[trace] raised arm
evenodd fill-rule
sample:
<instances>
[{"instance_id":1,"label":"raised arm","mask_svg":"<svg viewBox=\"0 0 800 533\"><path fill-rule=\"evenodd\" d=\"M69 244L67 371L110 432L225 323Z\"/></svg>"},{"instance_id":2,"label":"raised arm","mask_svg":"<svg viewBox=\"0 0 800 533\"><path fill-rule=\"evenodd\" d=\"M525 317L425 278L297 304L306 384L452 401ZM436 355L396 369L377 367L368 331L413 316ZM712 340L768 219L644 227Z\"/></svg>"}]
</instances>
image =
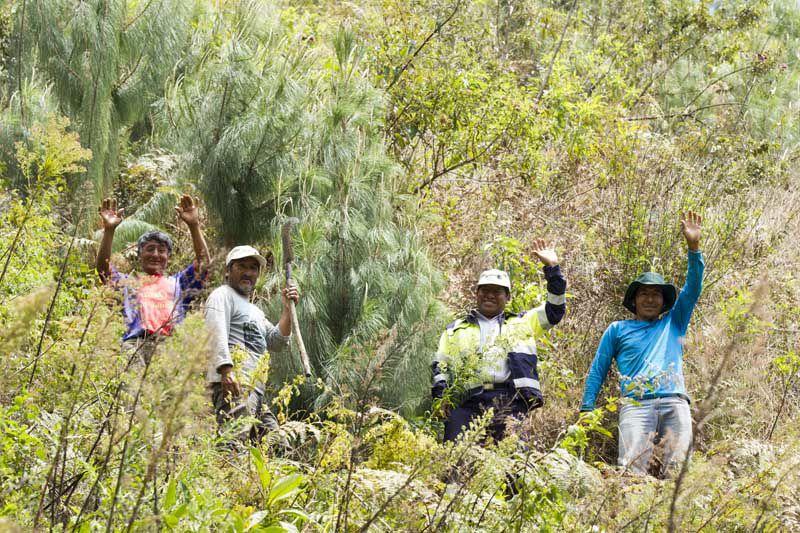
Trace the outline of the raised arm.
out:
<instances>
[{"instance_id":1,"label":"raised arm","mask_svg":"<svg viewBox=\"0 0 800 533\"><path fill-rule=\"evenodd\" d=\"M102 283L107 283L111 276L110 260L114 235L116 229L122 221L122 217L124 209L117 209L117 203L115 199L107 198L102 201L99 209L99 213L103 227L103 233L96 260L96 270Z\"/></svg>"},{"instance_id":2,"label":"raised arm","mask_svg":"<svg viewBox=\"0 0 800 533\"><path fill-rule=\"evenodd\" d=\"M284 337L288 337L291 333L291 318L290 301L294 301L295 305L299 302L299 291L296 285L292 284L283 288L281 293L282 305L282 312L278 324L278 328L280 332Z\"/></svg>"},{"instance_id":3,"label":"raised arm","mask_svg":"<svg viewBox=\"0 0 800 533\"><path fill-rule=\"evenodd\" d=\"M192 199L190 195L184 194L180 199L178 204L175 209L181 219L186 223L191 235L193 248L195 254L196 268L198 272L202 272L210 266L210 256L206 242L200 226L199 205L199 198Z\"/></svg>"},{"instance_id":4,"label":"raised arm","mask_svg":"<svg viewBox=\"0 0 800 533\"><path fill-rule=\"evenodd\" d=\"M561 272L558 262L558 258L554 248L541 238L534 241L532 251L544 265L544 272L547 283L547 300L542 308L537 308L540 324L543 329L548 329L559 323L565 315L566 307L566 280Z\"/></svg>"},{"instance_id":5,"label":"raised arm","mask_svg":"<svg viewBox=\"0 0 800 533\"><path fill-rule=\"evenodd\" d=\"M700 248L702 218L696 213L689 211L682 216L680 221L682 233L686 241L688 250L686 281L679 294L674 307L674 315L682 330L685 331L696 303L702 291L702 283L705 264Z\"/></svg>"},{"instance_id":6,"label":"raised arm","mask_svg":"<svg viewBox=\"0 0 800 533\"><path fill-rule=\"evenodd\" d=\"M296 285L292 284L282 289L281 297L282 299L282 312L277 325L272 325L268 320L266 324L266 335L267 349L272 352L283 350L288 345L292 327L291 322L291 313L288 302L293 301L296 305L299 300L299 291Z\"/></svg>"}]
</instances>

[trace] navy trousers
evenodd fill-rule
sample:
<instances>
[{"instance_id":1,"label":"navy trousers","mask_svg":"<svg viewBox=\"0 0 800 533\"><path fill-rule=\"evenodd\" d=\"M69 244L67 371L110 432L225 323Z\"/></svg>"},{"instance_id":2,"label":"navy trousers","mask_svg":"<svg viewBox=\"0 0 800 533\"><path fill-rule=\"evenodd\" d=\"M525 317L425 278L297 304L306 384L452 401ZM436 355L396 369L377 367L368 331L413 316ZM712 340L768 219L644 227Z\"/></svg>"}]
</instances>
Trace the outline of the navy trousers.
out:
<instances>
[{"instance_id":1,"label":"navy trousers","mask_svg":"<svg viewBox=\"0 0 800 533\"><path fill-rule=\"evenodd\" d=\"M453 441L469 426L471 421L483 415L489 408L494 408L494 415L487 428L488 436L496 442L503 439L509 421L522 419L529 409L521 398L514 397L514 390L500 390L484 391L477 395L471 397L456 408L452 410L445 423L444 442Z\"/></svg>"}]
</instances>

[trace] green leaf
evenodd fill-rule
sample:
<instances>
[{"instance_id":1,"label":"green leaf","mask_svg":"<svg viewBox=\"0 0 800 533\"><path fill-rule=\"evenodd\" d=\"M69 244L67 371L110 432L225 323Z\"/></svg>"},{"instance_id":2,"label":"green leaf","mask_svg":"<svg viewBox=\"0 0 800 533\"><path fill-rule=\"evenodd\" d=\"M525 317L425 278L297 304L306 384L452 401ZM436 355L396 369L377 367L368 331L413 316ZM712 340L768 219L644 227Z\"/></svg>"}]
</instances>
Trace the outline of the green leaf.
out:
<instances>
[{"instance_id":1,"label":"green leaf","mask_svg":"<svg viewBox=\"0 0 800 533\"><path fill-rule=\"evenodd\" d=\"M171 509L175 505L176 501L177 494L176 489L176 483L175 478L172 478L168 484L164 500L164 505L163 505L165 509Z\"/></svg>"},{"instance_id":2,"label":"green leaf","mask_svg":"<svg viewBox=\"0 0 800 533\"><path fill-rule=\"evenodd\" d=\"M236 512L233 517L233 522L232 527L235 532L241 532L246 531L245 526L245 522L241 516Z\"/></svg>"},{"instance_id":3,"label":"green leaf","mask_svg":"<svg viewBox=\"0 0 800 533\"><path fill-rule=\"evenodd\" d=\"M269 510L262 510L252 513L246 520L244 527L244 531L249 531L254 527L258 525L270 514Z\"/></svg>"},{"instance_id":4,"label":"green leaf","mask_svg":"<svg viewBox=\"0 0 800 533\"><path fill-rule=\"evenodd\" d=\"M217 508L219 509L214 509L211 513L211 517L215 519L223 519L227 517L230 513L228 509L224 508Z\"/></svg>"},{"instance_id":5,"label":"green leaf","mask_svg":"<svg viewBox=\"0 0 800 533\"><path fill-rule=\"evenodd\" d=\"M250 450L251 456L256 467L256 470L259 476L262 488L265 492L269 492L272 479L271 473L267 470L261 450L256 447L251 447Z\"/></svg>"},{"instance_id":6,"label":"green leaf","mask_svg":"<svg viewBox=\"0 0 800 533\"><path fill-rule=\"evenodd\" d=\"M268 501L270 505L291 497L299 491L299 485L304 482L304 477L300 474L293 474L280 479L269 493Z\"/></svg>"},{"instance_id":7,"label":"green leaf","mask_svg":"<svg viewBox=\"0 0 800 533\"><path fill-rule=\"evenodd\" d=\"M281 526L282 526L284 530L290 533L297 533L298 529L292 524L288 522L282 521L281 520L280 525Z\"/></svg>"},{"instance_id":8,"label":"green leaf","mask_svg":"<svg viewBox=\"0 0 800 533\"><path fill-rule=\"evenodd\" d=\"M305 522L310 522L311 518L306 512L300 509L296 508L292 508L290 509L284 509L279 511L278 514L284 515L291 516L298 518Z\"/></svg>"},{"instance_id":9,"label":"green leaf","mask_svg":"<svg viewBox=\"0 0 800 533\"><path fill-rule=\"evenodd\" d=\"M185 504L180 505L172 514L179 519L183 517L188 511L188 504L183 503Z\"/></svg>"},{"instance_id":10,"label":"green leaf","mask_svg":"<svg viewBox=\"0 0 800 533\"><path fill-rule=\"evenodd\" d=\"M286 522L281 521L279 525L271 525L267 527L260 530L261 533L296 533L298 530L293 524Z\"/></svg>"}]
</instances>

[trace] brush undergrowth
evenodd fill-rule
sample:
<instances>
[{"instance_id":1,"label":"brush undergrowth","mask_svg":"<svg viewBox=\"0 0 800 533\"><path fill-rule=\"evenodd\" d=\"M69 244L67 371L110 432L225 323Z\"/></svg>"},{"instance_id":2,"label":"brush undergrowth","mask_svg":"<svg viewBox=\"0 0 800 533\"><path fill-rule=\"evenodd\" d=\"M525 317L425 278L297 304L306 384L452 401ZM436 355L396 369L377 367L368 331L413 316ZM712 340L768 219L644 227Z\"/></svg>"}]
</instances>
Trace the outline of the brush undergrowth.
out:
<instances>
[{"instance_id":1,"label":"brush undergrowth","mask_svg":"<svg viewBox=\"0 0 800 533\"><path fill-rule=\"evenodd\" d=\"M314 169L299 182L341 217L334 220L319 208L303 238L327 251L313 262L316 284L299 307L306 327L322 294L336 304L350 292L365 336L342 333L335 354L317 349L327 379L290 379L270 392L282 434L236 447L217 432L203 375L208 355L199 305L145 366L132 365L119 348L123 325L116 296L97 285L91 268L94 243L78 232L95 216L79 208L84 169L94 161L65 120L48 115L55 107L43 82L14 80L8 34L22 1L2 9L0 74L23 91L3 96L3 191L0 195L0 433L0 528L13 530L338 531L640 531L670 529L685 531L793 530L800 527L799 373L800 263L794 114L771 115L794 96L796 67L779 63L792 44L796 14L787 3L713 6L706 2L650 2L619 13L618 3L415 2L336 5L370 41L362 64L356 60L356 38L303 2L240 21L233 3L221 3L216 17L198 19L197 33L229 63L214 63L244 96L228 100L228 85L202 82L213 55L186 56L197 78L179 76L157 113L120 135L135 164L118 180L116 194L151 215L168 207L177 186L171 168L192 152L145 131L176 119L173 105L188 93L201 104L213 95L232 108L250 104L263 85L262 58L280 64L280 52L337 33L339 61L301 64L310 87L335 79L329 106L302 108L329 128L310 127L297 150ZM569 282L568 316L541 345L540 373L547 402L501 443L481 447L486 420L478 422L458 445L440 445L442 425L428 402L401 389L411 376L417 393L426 386L419 372L430 358L437 305L422 309L439 286L437 270L447 273L447 289L439 296L455 310L471 306L473 277L484 267L503 266L513 274L515 311L537 304L544 295L541 273L525 244L542 236L555 241ZM627 282L640 270L654 268L680 284L686 266L677 215L687 208L704 214L705 288L686 339L686 372L696 429L692 459L673 480L633 476L616 467L617 390L612 376L594 413L577 414L584 376L605 325L626 315L619 304ZM383 140L405 169L397 189L376 191L370 180L354 201L349 186L359 174L348 153L370 145L383 156ZM210 125L177 129L217 136L223 115L217 108L187 106L187 116ZM401 236L411 226L424 228L431 253ZM176 265L189 262L187 235L176 234ZM275 354L269 368L296 369L295 354ZM364 256L363 272L346 267L352 242ZM264 20L284 28L295 40L271 39ZM428 256L437 258L425 284L413 284ZM398 223L396 233L371 231L373 218ZM246 57L230 37L251 42L259 53ZM424 328L403 327L409 309L417 311ZM188 137L198 168L209 153ZM386 266L394 273L377 293L374 281ZM256 157L233 157L254 175ZM275 119L268 97L256 116ZM231 133L226 139L249 151L252 144ZM234 21L226 38L213 31L224 21ZM359 219L345 206L376 211ZM339 329L342 318L333 311L324 318ZM324 193L337 176L338 197ZM212 236L226 229L209 223ZM314 344L331 346L324 334Z\"/></svg>"}]
</instances>

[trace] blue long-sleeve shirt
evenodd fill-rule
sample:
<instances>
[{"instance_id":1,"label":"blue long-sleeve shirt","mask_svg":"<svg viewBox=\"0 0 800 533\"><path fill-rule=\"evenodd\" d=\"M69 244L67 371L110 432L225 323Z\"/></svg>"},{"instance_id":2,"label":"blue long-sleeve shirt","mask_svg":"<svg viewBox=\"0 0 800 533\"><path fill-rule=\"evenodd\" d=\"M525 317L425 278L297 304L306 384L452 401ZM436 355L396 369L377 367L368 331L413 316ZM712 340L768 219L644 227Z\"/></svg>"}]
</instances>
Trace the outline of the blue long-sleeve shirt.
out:
<instances>
[{"instance_id":1,"label":"blue long-sleeve shirt","mask_svg":"<svg viewBox=\"0 0 800 533\"><path fill-rule=\"evenodd\" d=\"M587 377L581 407L582 411L594 409L596 398L609 370L612 360L616 359L620 375L620 396L642 399L679 395L687 397L683 373L683 342L693 310L702 290L704 263L702 252L689 250L686 281L672 309L656 321L626 320L613 322L604 332Z\"/></svg>"}]
</instances>

